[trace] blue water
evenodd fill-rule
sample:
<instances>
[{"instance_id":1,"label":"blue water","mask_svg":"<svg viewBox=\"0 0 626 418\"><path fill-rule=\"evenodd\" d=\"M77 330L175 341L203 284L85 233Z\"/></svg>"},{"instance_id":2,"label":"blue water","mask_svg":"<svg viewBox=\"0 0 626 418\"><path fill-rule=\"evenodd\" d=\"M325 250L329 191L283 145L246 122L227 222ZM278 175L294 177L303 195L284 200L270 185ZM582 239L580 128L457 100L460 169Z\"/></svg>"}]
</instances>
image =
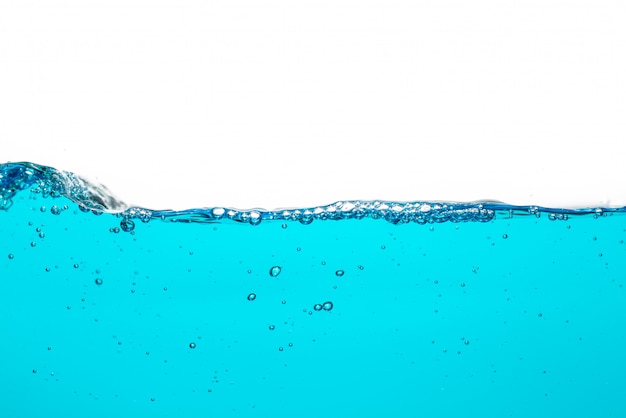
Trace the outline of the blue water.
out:
<instances>
[{"instance_id":1,"label":"blue water","mask_svg":"<svg viewBox=\"0 0 626 418\"><path fill-rule=\"evenodd\" d=\"M624 209L514 207L502 203L370 202L339 202L321 207L273 211L212 208L176 212L127 207L100 186L92 185L73 174L29 163L0 165L0 378L0 417L178 417L187 414L216 417L626 417L626 363L623 352L626 345L626 214Z\"/></svg>"}]
</instances>

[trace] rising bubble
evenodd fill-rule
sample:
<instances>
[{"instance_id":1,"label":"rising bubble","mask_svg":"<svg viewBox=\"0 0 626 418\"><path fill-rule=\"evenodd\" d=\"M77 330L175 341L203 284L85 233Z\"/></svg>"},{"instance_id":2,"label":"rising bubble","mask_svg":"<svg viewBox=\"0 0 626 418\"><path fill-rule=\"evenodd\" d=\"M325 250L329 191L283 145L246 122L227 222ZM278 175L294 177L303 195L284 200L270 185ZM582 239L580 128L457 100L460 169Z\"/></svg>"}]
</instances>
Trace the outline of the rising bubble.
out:
<instances>
[{"instance_id":1,"label":"rising bubble","mask_svg":"<svg viewBox=\"0 0 626 418\"><path fill-rule=\"evenodd\" d=\"M273 266L269 271L270 276L272 277L276 277L280 274L282 269L281 268L280 266Z\"/></svg>"}]
</instances>

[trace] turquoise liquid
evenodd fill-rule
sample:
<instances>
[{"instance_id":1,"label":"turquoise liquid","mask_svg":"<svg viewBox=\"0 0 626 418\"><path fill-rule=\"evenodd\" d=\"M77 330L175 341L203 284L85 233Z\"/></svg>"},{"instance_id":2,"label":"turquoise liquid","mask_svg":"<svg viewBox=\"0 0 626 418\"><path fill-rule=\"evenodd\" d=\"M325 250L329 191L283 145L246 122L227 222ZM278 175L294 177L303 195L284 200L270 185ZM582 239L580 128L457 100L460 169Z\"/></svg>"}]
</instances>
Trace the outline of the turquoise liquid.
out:
<instances>
[{"instance_id":1,"label":"turquoise liquid","mask_svg":"<svg viewBox=\"0 0 626 418\"><path fill-rule=\"evenodd\" d=\"M177 417L181 416L250 417L621 417L626 416L626 364L623 353L626 342L626 218L622 209L557 209L510 206L498 203L448 204L439 203L343 202L319 208L269 212L213 208L176 212L129 208L74 175L31 164L0 164L0 337L0 417Z\"/></svg>"}]
</instances>

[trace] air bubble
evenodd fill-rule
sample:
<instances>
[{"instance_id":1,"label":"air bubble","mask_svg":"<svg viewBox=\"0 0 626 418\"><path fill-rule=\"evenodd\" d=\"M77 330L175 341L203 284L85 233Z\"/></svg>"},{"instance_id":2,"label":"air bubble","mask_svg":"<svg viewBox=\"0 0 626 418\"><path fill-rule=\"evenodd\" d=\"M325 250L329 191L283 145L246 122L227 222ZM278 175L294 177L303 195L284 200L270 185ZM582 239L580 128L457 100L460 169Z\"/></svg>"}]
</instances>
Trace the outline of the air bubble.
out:
<instances>
[{"instance_id":1,"label":"air bubble","mask_svg":"<svg viewBox=\"0 0 626 418\"><path fill-rule=\"evenodd\" d=\"M322 306L323 310L328 311L332 310L333 308L333 303L330 301L326 301Z\"/></svg>"},{"instance_id":2,"label":"air bubble","mask_svg":"<svg viewBox=\"0 0 626 418\"><path fill-rule=\"evenodd\" d=\"M284 223L281 225L282 229L286 229L288 227L286 223Z\"/></svg>"},{"instance_id":3,"label":"air bubble","mask_svg":"<svg viewBox=\"0 0 626 418\"><path fill-rule=\"evenodd\" d=\"M14 255L12 254L8 254L8 258L12 260L13 258L14 260Z\"/></svg>"},{"instance_id":4,"label":"air bubble","mask_svg":"<svg viewBox=\"0 0 626 418\"><path fill-rule=\"evenodd\" d=\"M344 270L340 270L342 269L338 270L335 273L337 277L342 277L344 274L345 273Z\"/></svg>"},{"instance_id":5,"label":"air bubble","mask_svg":"<svg viewBox=\"0 0 626 418\"><path fill-rule=\"evenodd\" d=\"M272 277L276 277L280 274L282 269L281 268L280 266L273 266L269 271L270 276Z\"/></svg>"},{"instance_id":6,"label":"air bubble","mask_svg":"<svg viewBox=\"0 0 626 418\"><path fill-rule=\"evenodd\" d=\"M134 230L135 226L134 222L130 219L123 219L120 223L120 225L121 229L125 232L130 232Z\"/></svg>"},{"instance_id":7,"label":"air bubble","mask_svg":"<svg viewBox=\"0 0 626 418\"><path fill-rule=\"evenodd\" d=\"M261 223L262 219L260 212L256 211L251 211L250 214L249 223L254 226L257 225L259 225Z\"/></svg>"},{"instance_id":8,"label":"air bubble","mask_svg":"<svg viewBox=\"0 0 626 418\"><path fill-rule=\"evenodd\" d=\"M283 347L279 347L279 349L278 350L282 352L284 349Z\"/></svg>"},{"instance_id":9,"label":"air bubble","mask_svg":"<svg viewBox=\"0 0 626 418\"><path fill-rule=\"evenodd\" d=\"M76 269L80 268L79 267L79 264L76 263L72 266Z\"/></svg>"},{"instance_id":10,"label":"air bubble","mask_svg":"<svg viewBox=\"0 0 626 418\"><path fill-rule=\"evenodd\" d=\"M503 234L502 237L503 239L507 239L508 238L508 234Z\"/></svg>"},{"instance_id":11,"label":"air bubble","mask_svg":"<svg viewBox=\"0 0 626 418\"><path fill-rule=\"evenodd\" d=\"M189 346L191 349L195 349L196 347L196 343L192 342L189 344Z\"/></svg>"},{"instance_id":12,"label":"air bubble","mask_svg":"<svg viewBox=\"0 0 626 418\"><path fill-rule=\"evenodd\" d=\"M273 331L275 329L275 325L269 325L269 330Z\"/></svg>"},{"instance_id":13,"label":"air bubble","mask_svg":"<svg viewBox=\"0 0 626 418\"><path fill-rule=\"evenodd\" d=\"M322 309L322 304L315 304L314 306L314 310L317 311L321 311Z\"/></svg>"},{"instance_id":14,"label":"air bubble","mask_svg":"<svg viewBox=\"0 0 626 418\"><path fill-rule=\"evenodd\" d=\"M30 245L31 247L35 247L36 246L36 242L31 242Z\"/></svg>"},{"instance_id":15,"label":"air bubble","mask_svg":"<svg viewBox=\"0 0 626 418\"><path fill-rule=\"evenodd\" d=\"M98 285L102 285L103 281L101 278L96 278L95 280L95 284Z\"/></svg>"},{"instance_id":16,"label":"air bubble","mask_svg":"<svg viewBox=\"0 0 626 418\"><path fill-rule=\"evenodd\" d=\"M46 211L46 206L42 206L41 205L40 210L42 213Z\"/></svg>"},{"instance_id":17,"label":"air bubble","mask_svg":"<svg viewBox=\"0 0 626 418\"><path fill-rule=\"evenodd\" d=\"M39 237L43 239L44 237L45 239L45 234L44 232L40 232L39 235Z\"/></svg>"},{"instance_id":18,"label":"air bubble","mask_svg":"<svg viewBox=\"0 0 626 418\"><path fill-rule=\"evenodd\" d=\"M364 266L360 265L358 267L359 270L364 270Z\"/></svg>"},{"instance_id":19,"label":"air bubble","mask_svg":"<svg viewBox=\"0 0 626 418\"><path fill-rule=\"evenodd\" d=\"M250 293L247 297L248 300L251 301L255 300L256 298L256 294L254 293Z\"/></svg>"},{"instance_id":20,"label":"air bubble","mask_svg":"<svg viewBox=\"0 0 626 418\"><path fill-rule=\"evenodd\" d=\"M51 207L50 212L54 215L59 215L61 213L61 209L57 206L55 205Z\"/></svg>"}]
</instances>

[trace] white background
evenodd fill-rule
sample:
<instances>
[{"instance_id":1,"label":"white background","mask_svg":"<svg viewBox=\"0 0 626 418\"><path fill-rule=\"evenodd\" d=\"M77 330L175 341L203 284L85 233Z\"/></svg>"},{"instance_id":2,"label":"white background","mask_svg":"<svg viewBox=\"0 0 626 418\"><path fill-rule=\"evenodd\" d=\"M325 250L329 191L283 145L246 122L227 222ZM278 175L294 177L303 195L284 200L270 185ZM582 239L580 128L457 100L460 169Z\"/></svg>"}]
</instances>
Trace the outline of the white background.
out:
<instances>
[{"instance_id":1,"label":"white background","mask_svg":"<svg viewBox=\"0 0 626 418\"><path fill-rule=\"evenodd\" d=\"M626 205L624 138L626 133L626 7L624 1L442 1L169 1L3 0L0 4L0 161L29 161L68 170L100 182L126 202L154 208L181 208L223 205L242 208L320 205L343 199L462 200L496 199L510 203L552 206Z\"/></svg>"}]
</instances>

